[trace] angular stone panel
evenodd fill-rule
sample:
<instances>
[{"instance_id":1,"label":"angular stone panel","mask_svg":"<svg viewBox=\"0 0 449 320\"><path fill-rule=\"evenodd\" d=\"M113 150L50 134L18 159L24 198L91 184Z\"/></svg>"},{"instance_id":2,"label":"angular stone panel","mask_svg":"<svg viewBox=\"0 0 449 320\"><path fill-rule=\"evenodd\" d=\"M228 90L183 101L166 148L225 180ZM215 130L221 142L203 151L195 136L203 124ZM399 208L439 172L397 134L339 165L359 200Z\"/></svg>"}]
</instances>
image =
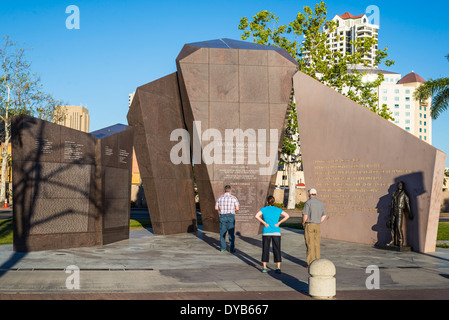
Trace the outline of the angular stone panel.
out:
<instances>
[{"instance_id":1,"label":"angular stone panel","mask_svg":"<svg viewBox=\"0 0 449 320\"><path fill-rule=\"evenodd\" d=\"M306 188L317 188L318 196L325 204L329 218L322 226L322 236L328 238L370 244L385 245L390 239L390 233L386 226L389 216L391 197L398 181L404 181L410 198L412 211L415 217L411 220L404 218L405 239L415 252L433 252L435 248L442 188L443 174L446 155L432 146L312 78L298 71L294 77L294 86Z\"/></svg>"},{"instance_id":2,"label":"angular stone panel","mask_svg":"<svg viewBox=\"0 0 449 320\"><path fill-rule=\"evenodd\" d=\"M93 132L90 134L97 138L97 157L101 156L101 161L97 163L97 170L100 174L102 184L101 191L101 196L102 204L100 208L103 220L102 231L102 244L106 244L130 238L129 237L130 205L131 190L133 143L133 128L122 124L117 124Z\"/></svg>"},{"instance_id":3,"label":"angular stone panel","mask_svg":"<svg viewBox=\"0 0 449 320\"><path fill-rule=\"evenodd\" d=\"M175 164L171 161L170 151L177 145L180 138L176 135L171 142L171 134L175 129L185 133L185 127L183 117L178 85L177 74L174 73L160 79L137 88L132 104L128 113L128 123L135 128L135 150L145 194L149 208L150 217L154 233L159 234L168 234L190 232L196 231L197 226L192 167L191 162ZM190 154L186 154L189 160Z\"/></svg>"},{"instance_id":4,"label":"angular stone panel","mask_svg":"<svg viewBox=\"0 0 449 320\"><path fill-rule=\"evenodd\" d=\"M100 150L104 149L104 142L93 135L24 115L13 117L12 124L12 174L14 203L13 207L14 243L14 251L32 251L96 245L129 238L129 211L131 158L128 158L129 164L119 163L119 153L110 156L116 160L108 162L107 156ZM132 151L133 128L124 126L114 132L103 133L113 143L115 152L119 149ZM121 200L121 207L115 206L112 213L107 209L109 193L105 192L110 184L123 191L113 195L113 201ZM109 167L127 171L125 175L118 175L114 171L112 179L104 176ZM114 225L114 230L110 229L108 221L112 215L121 222ZM105 236L109 231L113 231L111 236Z\"/></svg>"},{"instance_id":5,"label":"angular stone panel","mask_svg":"<svg viewBox=\"0 0 449 320\"><path fill-rule=\"evenodd\" d=\"M186 44L176 59L185 122L191 137L195 176L197 182L204 230L219 232L218 214L214 209L215 199L223 193L224 186L228 184L233 187L233 194L240 199L240 209L236 216L236 232L246 236L260 233L260 223L254 219L255 213L265 205L265 199L269 192L270 181L277 168L277 152L292 86L292 77L297 68L296 62L282 49L227 39L220 39L209 41ZM263 162L270 155L271 146L276 161ZM201 146L201 154L194 146ZM211 138L207 133L214 130Z\"/></svg>"}]
</instances>

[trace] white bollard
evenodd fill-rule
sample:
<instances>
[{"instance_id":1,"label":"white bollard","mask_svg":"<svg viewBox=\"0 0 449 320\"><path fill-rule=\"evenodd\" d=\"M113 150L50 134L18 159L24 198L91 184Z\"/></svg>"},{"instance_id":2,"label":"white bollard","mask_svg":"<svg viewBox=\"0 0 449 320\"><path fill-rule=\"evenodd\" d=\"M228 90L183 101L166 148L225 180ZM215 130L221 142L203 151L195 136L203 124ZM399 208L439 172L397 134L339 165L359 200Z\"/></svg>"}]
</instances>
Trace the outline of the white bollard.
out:
<instances>
[{"instance_id":1,"label":"white bollard","mask_svg":"<svg viewBox=\"0 0 449 320\"><path fill-rule=\"evenodd\" d=\"M332 299L336 294L336 278L333 276L337 273L334 264L330 260L324 259L317 259L312 262L309 267L309 295L315 298L322 299Z\"/></svg>"}]
</instances>

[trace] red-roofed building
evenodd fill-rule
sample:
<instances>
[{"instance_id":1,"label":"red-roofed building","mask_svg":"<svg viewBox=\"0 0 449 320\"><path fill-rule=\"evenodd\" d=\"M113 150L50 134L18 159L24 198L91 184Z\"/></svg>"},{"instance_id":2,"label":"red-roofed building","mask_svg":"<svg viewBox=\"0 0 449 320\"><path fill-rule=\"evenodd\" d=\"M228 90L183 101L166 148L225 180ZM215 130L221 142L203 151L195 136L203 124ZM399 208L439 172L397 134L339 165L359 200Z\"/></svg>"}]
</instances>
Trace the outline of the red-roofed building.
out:
<instances>
[{"instance_id":1,"label":"red-roofed building","mask_svg":"<svg viewBox=\"0 0 449 320\"><path fill-rule=\"evenodd\" d=\"M413 72L411 72L402 78L396 83L398 84L402 84L419 83L424 83L425 81L421 76Z\"/></svg>"},{"instance_id":2,"label":"red-roofed building","mask_svg":"<svg viewBox=\"0 0 449 320\"><path fill-rule=\"evenodd\" d=\"M355 19L360 18L364 16L364 14L355 16L351 14L348 12L344 13L343 15L339 15L340 18L345 19Z\"/></svg>"},{"instance_id":3,"label":"red-roofed building","mask_svg":"<svg viewBox=\"0 0 449 320\"><path fill-rule=\"evenodd\" d=\"M385 104L392 113L394 123L403 129L430 144L432 143L432 120L430 115L431 97L425 101L414 100L414 90L426 81L420 76L412 71L403 77L398 73L384 73L384 81L378 88L379 107Z\"/></svg>"}]
</instances>

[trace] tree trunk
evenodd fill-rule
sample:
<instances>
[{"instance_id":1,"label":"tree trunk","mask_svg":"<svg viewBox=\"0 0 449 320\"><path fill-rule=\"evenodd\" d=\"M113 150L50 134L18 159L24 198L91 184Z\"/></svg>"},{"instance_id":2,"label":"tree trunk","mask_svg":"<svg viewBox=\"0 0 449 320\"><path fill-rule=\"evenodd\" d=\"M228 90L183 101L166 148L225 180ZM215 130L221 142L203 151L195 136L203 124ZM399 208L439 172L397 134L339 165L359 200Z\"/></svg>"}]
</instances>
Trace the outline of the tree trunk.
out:
<instances>
[{"instance_id":1,"label":"tree trunk","mask_svg":"<svg viewBox=\"0 0 449 320\"><path fill-rule=\"evenodd\" d=\"M287 165L286 163L289 192L288 198L287 209L293 209L295 208L296 200L296 163L288 163Z\"/></svg>"},{"instance_id":2,"label":"tree trunk","mask_svg":"<svg viewBox=\"0 0 449 320\"><path fill-rule=\"evenodd\" d=\"M10 126L8 114L9 113L10 93L10 89L8 85L6 106L6 110L4 118L5 130L5 139L3 149L1 153L2 158L1 171L0 195L0 205L5 202L6 194L6 177L8 162L8 147L11 135L10 130Z\"/></svg>"},{"instance_id":3,"label":"tree trunk","mask_svg":"<svg viewBox=\"0 0 449 320\"><path fill-rule=\"evenodd\" d=\"M7 135L7 131L9 128L8 128L5 133L7 137L6 137L1 155L2 156L1 171L1 176L0 197L0 204L1 206L4 202L6 197L6 180L7 176L8 158L8 147L10 138L8 133ZM5 128L6 130L6 126L5 124Z\"/></svg>"}]
</instances>

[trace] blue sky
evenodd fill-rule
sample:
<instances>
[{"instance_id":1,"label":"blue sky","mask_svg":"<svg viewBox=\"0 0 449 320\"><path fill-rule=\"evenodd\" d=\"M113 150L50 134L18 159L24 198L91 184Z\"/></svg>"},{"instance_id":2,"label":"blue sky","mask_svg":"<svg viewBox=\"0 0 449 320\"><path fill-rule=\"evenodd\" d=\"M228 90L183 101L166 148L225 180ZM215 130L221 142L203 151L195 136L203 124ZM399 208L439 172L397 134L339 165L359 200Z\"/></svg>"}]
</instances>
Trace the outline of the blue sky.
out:
<instances>
[{"instance_id":1,"label":"blue sky","mask_svg":"<svg viewBox=\"0 0 449 320\"><path fill-rule=\"evenodd\" d=\"M221 38L240 39L241 31L237 29L241 17L245 16L249 18L261 10L268 10L275 13L283 24L292 20L304 5L313 6L319 1L261 0L241 1L231 0L217 1L213 0L203 1L124 1L112 0L64 1L16 0L2 2L0 8L0 36L7 35L22 47L33 48L26 56L32 61L32 70L40 76L47 92L69 104L82 105L88 108L91 119L90 131L118 123L127 123L128 95L139 86L176 71L175 58L185 43ZM449 1L441 0L425 3L421 1L327 0L329 20L335 15L349 12L355 15L364 13L368 5L376 5L380 12L379 44L381 48L388 47L389 59L395 60L395 65L385 69L405 75L413 70L425 79L449 76L449 63L444 56L449 53L449 25L447 21ZM433 145L449 155L449 110L433 122ZM80 11L80 29L66 29L66 20L69 15L65 11L68 5L77 5Z\"/></svg>"}]
</instances>

